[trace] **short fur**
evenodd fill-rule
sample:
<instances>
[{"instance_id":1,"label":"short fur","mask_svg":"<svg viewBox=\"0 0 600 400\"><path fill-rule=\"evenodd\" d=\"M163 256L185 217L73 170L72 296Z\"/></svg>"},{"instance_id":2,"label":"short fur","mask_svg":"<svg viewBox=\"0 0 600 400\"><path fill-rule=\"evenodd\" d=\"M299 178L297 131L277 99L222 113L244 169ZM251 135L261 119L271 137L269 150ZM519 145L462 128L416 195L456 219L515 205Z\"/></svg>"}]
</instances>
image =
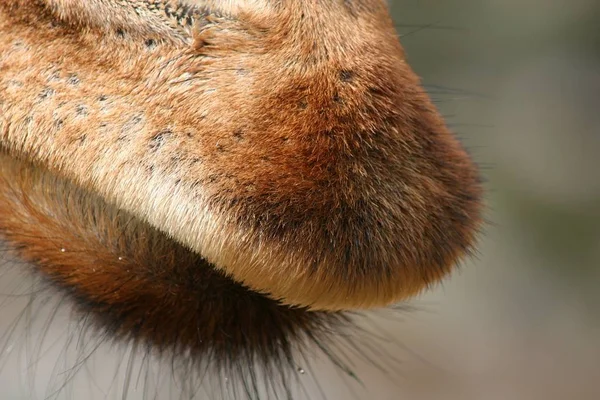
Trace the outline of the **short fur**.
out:
<instances>
[{"instance_id":1,"label":"short fur","mask_svg":"<svg viewBox=\"0 0 600 400\"><path fill-rule=\"evenodd\" d=\"M321 347L327 346L334 333L342 335L351 322L349 317L341 313L313 312L283 305L245 288L211 267L200 257L132 216L105 203L95 195L82 191L72 184L28 163L0 154L0 229L5 239L12 243L22 259L34 263L43 277L68 294L78 305L77 311L106 338L131 340L168 357L186 355L185 360L198 367L208 364L217 371L226 371L233 379L236 371L246 375L255 365L277 377L276 368L294 371L299 360L294 360L295 353L308 344Z\"/></svg>"},{"instance_id":2,"label":"short fur","mask_svg":"<svg viewBox=\"0 0 600 400\"><path fill-rule=\"evenodd\" d=\"M405 60L384 1L257 0L210 2L193 9L175 2L152 0L91 0L84 3L70 0L14 0L0 2L0 143L12 156L29 160L144 221L183 244L248 287L289 304L327 310L382 306L411 296L444 277L473 244L480 221L481 191L476 167L445 125Z\"/></svg>"}]
</instances>

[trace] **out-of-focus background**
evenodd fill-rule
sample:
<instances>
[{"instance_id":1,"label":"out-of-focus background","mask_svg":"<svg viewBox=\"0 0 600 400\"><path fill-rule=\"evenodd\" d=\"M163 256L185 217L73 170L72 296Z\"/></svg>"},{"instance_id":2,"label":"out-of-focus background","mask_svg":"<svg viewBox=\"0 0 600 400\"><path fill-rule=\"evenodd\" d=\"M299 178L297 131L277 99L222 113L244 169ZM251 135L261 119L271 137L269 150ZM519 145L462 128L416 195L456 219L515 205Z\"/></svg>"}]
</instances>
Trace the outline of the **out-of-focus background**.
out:
<instances>
[{"instance_id":1,"label":"out-of-focus background","mask_svg":"<svg viewBox=\"0 0 600 400\"><path fill-rule=\"evenodd\" d=\"M345 384L331 369L307 368L301 379L317 378L330 399L355 399L462 400L527 400L600 399L600 34L600 1L590 0L390 0L390 5L410 61L448 121L482 167L487 181L487 221L477 257L467 262L443 285L414 301L415 311L383 314L379 323L397 343L389 345L381 359L390 356L398 360L396 368L383 371L356 360L355 370L368 390L359 385ZM0 374L0 399L29 399L27 389L33 389L43 399L48 378L39 375L34 384L23 373L23 363L15 363L16 368L3 368ZM38 371L57 372L55 355L47 354L37 362ZM103 361L96 368L105 369L110 384L112 365L127 363L117 349L114 363ZM70 389L63 398L83 399L78 389ZM64 330L61 326L49 329L49 335L59 339ZM96 381L79 386L103 394ZM0 333L10 312L3 308L4 318L0 318ZM141 398L140 393L130 393L133 399ZM89 375L102 380L100 372Z\"/></svg>"},{"instance_id":2,"label":"out-of-focus background","mask_svg":"<svg viewBox=\"0 0 600 400\"><path fill-rule=\"evenodd\" d=\"M411 395L385 398L394 399L581 399L600 399L600 28L600 2L593 0L391 0L391 8L410 61L432 93L443 113L483 168L487 182L487 225L477 258L469 262L442 287L417 301L432 313L420 313L404 322L401 335L407 346L420 352L430 363L444 366L435 373L433 368L417 368L407 375Z\"/></svg>"}]
</instances>

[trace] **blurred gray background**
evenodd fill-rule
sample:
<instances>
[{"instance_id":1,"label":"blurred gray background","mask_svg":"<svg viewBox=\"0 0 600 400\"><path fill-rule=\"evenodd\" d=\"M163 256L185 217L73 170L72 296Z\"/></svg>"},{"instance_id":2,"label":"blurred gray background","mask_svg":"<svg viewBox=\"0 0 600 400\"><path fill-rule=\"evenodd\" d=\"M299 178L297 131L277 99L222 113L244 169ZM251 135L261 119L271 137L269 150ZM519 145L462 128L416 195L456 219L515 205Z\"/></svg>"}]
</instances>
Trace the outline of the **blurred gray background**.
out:
<instances>
[{"instance_id":1,"label":"blurred gray background","mask_svg":"<svg viewBox=\"0 0 600 400\"><path fill-rule=\"evenodd\" d=\"M437 375L427 368L421 370L422 386L414 389L424 399L600 399L600 84L600 2L596 0L394 0L390 5L411 64L429 88L443 113L484 170L487 181L487 225L477 258L469 262L438 290L421 299L433 313L422 313L404 325L403 340L414 339L426 359L451 371L440 371ZM421 29L413 25L431 26Z\"/></svg>"},{"instance_id":2,"label":"blurred gray background","mask_svg":"<svg viewBox=\"0 0 600 400\"><path fill-rule=\"evenodd\" d=\"M365 386L346 383L330 368L317 366L306 370L301 379L319 379L329 398L437 400L525 400L600 399L600 101L600 1L591 0L391 0L390 5L410 61L448 121L482 167L487 181L487 224L475 259L469 260L441 286L412 302L417 311L382 314L378 326L367 324L373 331L384 330L398 343L388 345L386 353L400 360L389 375L357 359L355 367ZM56 360L63 350L60 345L37 362L36 382L31 380L31 362L23 361L21 351L0 372L0 399L30 399L31 389L42 399L48 392L49 375L56 374ZM114 383L114 365L126 364L119 349L102 353L90 378L58 398L85 399L91 391L99 398L110 398L116 391L98 389L103 378L111 388ZM66 316L60 316L47 333L59 340L65 331ZM0 332L17 313L3 307ZM134 390L129 393L134 400L144 396Z\"/></svg>"}]
</instances>

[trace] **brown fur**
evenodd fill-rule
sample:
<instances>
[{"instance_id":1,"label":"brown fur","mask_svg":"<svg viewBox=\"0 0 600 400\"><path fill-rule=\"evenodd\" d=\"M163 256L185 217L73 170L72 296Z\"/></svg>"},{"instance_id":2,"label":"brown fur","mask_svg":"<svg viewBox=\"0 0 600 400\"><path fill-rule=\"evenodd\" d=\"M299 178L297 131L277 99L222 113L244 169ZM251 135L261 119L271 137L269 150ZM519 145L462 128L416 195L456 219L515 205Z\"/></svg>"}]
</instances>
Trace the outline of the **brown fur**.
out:
<instances>
[{"instance_id":1,"label":"brown fur","mask_svg":"<svg viewBox=\"0 0 600 400\"><path fill-rule=\"evenodd\" d=\"M290 304L330 310L379 306L410 297L445 276L473 243L480 220L480 187L475 166L445 125L405 60L383 0L342 1L258 0L211 2L189 12L194 30L163 9L154 12L155 0L95 0L84 3L67 0L14 0L0 3L0 143L12 156L27 159L142 220L185 245L248 287Z\"/></svg>"},{"instance_id":2,"label":"brown fur","mask_svg":"<svg viewBox=\"0 0 600 400\"><path fill-rule=\"evenodd\" d=\"M0 154L0 228L5 239L16 244L20 257L37 265L45 277L74 297L89 323L94 323L113 338L126 338L142 342L156 352L176 355L187 354L195 363L210 360L214 367L228 367L227 362L237 363L244 358L249 363L257 360L264 367L284 361L291 351L311 340L325 344L332 330L341 332L350 321L341 313L308 312L304 309L288 307L253 292L232 281L219 271L212 268L203 259L132 216L107 204L96 196L82 191L72 184L28 163Z\"/></svg>"}]
</instances>

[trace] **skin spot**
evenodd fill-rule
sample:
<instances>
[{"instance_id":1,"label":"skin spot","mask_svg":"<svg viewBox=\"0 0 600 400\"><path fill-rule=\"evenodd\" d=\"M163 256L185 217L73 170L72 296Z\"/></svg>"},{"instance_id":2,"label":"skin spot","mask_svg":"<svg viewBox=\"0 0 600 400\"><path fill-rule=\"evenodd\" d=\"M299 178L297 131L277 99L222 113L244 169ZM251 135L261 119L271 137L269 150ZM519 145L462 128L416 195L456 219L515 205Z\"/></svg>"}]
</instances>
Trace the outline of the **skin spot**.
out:
<instances>
[{"instance_id":1,"label":"skin spot","mask_svg":"<svg viewBox=\"0 0 600 400\"><path fill-rule=\"evenodd\" d=\"M79 76L78 78L77 74L72 74L68 76L67 83L74 86L79 85L80 81Z\"/></svg>"},{"instance_id":2,"label":"skin spot","mask_svg":"<svg viewBox=\"0 0 600 400\"><path fill-rule=\"evenodd\" d=\"M232 136L238 142L240 142L244 140L244 134L242 130L240 129L234 132Z\"/></svg>"},{"instance_id":3,"label":"skin spot","mask_svg":"<svg viewBox=\"0 0 600 400\"><path fill-rule=\"evenodd\" d=\"M120 39L124 39L125 37L125 31L122 29L117 29L115 32L116 36Z\"/></svg>"},{"instance_id":4,"label":"skin spot","mask_svg":"<svg viewBox=\"0 0 600 400\"><path fill-rule=\"evenodd\" d=\"M348 83L353 81L354 77L354 72L349 70L341 70L339 74L339 77L342 82Z\"/></svg>"},{"instance_id":5,"label":"skin spot","mask_svg":"<svg viewBox=\"0 0 600 400\"><path fill-rule=\"evenodd\" d=\"M21 40L15 40L13 43L13 49L19 51L27 51L29 50L29 46L27 46L25 42Z\"/></svg>"},{"instance_id":6,"label":"skin spot","mask_svg":"<svg viewBox=\"0 0 600 400\"><path fill-rule=\"evenodd\" d=\"M52 88L48 88L48 87L44 89L43 89L39 96L39 97L41 100L45 100L51 97L55 94L55 92Z\"/></svg>"},{"instance_id":7,"label":"skin spot","mask_svg":"<svg viewBox=\"0 0 600 400\"><path fill-rule=\"evenodd\" d=\"M369 87L368 92L374 97L382 97L386 95L385 91L382 88L373 86L374 87Z\"/></svg>"},{"instance_id":8,"label":"skin spot","mask_svg":"<svg viewBox=\"0 0 600 400\"><path fill-rule=\"evenodd\" d=\"M76 108L76 114L81 117L85 117L89 115L89 112L87 106L83 105L78 105Z\"/></svg>"},{"instance_id":9,"label":"skin spot","mask_svg":"<svg viewBox=\"0 0 600 400\"><path fill-rule=\"evenodd\" d=\"M146 41L145 39L144 45L145 45L147 49L151 50L155 48L156 48L157 44L155 40L153 39L147 39Z\"/></svg>"},{"instance_id":10,"label":"skin spot","mask_svg":"<svg viewBox=\"0 0 600 400\"><path fill-rule=\"evenodd\" d=\"M48 78L48 83L53 82L59 81L60 79L60 71L53 71Z\"/></svg>"},{"instance_id":11,"label":"skin spot","mask_svg":"<svg viewBox=\"0 0 600 400\"><path fill-rule=\"evenodd\" d=\"M166 129L155 134L150 140L149 146L150 150L155 151L159 149L159 148L163 146L167 139L172 133L172 131L168 129Z\"/></svg>"},{"instance_id":12,"label":"skin spot","mask_svg":"<svg viewBox=\"0 0 600 400\"><path fill-rule=\"evenodd\" d=\"M108 96L104 95L100 95L98 98L98 103L100 103L100 109L102 112L106 112L111 108L111 104L112 104L109 100Z\"/></svg>"}]
</instances>

